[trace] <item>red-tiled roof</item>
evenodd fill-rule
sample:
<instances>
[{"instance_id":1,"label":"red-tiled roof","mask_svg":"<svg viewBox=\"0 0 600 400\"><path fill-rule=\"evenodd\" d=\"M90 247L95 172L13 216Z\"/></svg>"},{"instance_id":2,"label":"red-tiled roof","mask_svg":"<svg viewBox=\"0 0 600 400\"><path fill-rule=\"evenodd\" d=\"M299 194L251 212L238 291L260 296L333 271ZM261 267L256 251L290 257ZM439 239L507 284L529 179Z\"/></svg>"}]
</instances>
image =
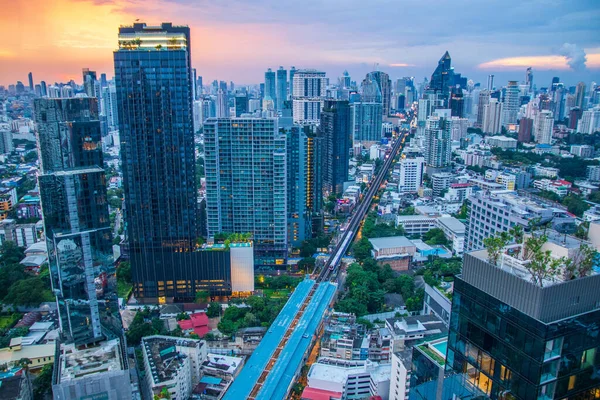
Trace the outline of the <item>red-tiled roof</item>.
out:
<instances>
[{"instance_id":1,"label":"red-tiled roof","mask_svg":"<svg viewBox=\"0 0 600 400\"><path fill-rule=\"evenodd\" d=\"M301 399L306 400L322 400L341 399L342 393L338 392L330 391L319 389L308 387L306 387L303 391Z\"/></svg>"},{"instance_id":2,"label":"red-tiled roof","mask_svg":"<svg viewBox=\"0 0 600 400\"><path fill-rule=\"evenodd\" d=\"M208 327L209 326L199 326L201 327L196 327L193 329L195 334L196 334L201 338L205 336L210 330Z\"/></svg>"},{"instance_id":3,"label":"red-tiled roof","mask_svg":"<svg viewBox=\"0 0 600 400\"><path fill-rule=\"evenodd\" d=\"M180 327L183 331L193 329L193 325L191 320L179 320L178 323Z\"/></svg>"},{"instance_id":4,"label":"red-tiled roof","mask_svg":"<svg viewBox=\"0 0 600 400\"><path fill-rule=\"evenodd\" d=\"M206 314L204 313L193 313L195 314L191 314L191 320L193 324L194 327L203 326L204 326L208 325L208 318Z\"/></svg>"},{"instance_id":5,"label":"red-tiled roof","mask_svg":"<svg viewBox=\"0 0 600 400\"><path fill-rule=\"evenodd\" d=\"M190 330L194 330L195 333L202 337L209 331L208 324L208 316L204 313L195 313L191 315L189 320L181 320L177 322L183 331Z\"/></svg>"}]
</instances>

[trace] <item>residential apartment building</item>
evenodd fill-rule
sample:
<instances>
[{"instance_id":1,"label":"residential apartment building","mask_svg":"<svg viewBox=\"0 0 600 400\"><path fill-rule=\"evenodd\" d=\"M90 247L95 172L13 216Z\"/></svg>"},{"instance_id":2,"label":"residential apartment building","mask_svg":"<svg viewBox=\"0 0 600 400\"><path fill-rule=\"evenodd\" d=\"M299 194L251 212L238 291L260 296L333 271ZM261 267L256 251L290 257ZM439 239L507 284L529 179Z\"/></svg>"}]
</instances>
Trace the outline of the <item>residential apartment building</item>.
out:
<instances>
[{"instance_id":1,"label":"residential apartment building","mask_svg":"<svg viewBox=\"0 0 600 400\"><path fill-rule=\"evenodd\" d=\"M207 224L209 237L224 232L252 234L256 253L255 262L261 265L285 265L287 257L287 228L288 224L287 201L287 170L286 137L277 128L277 120L272 118L217 118L207 120L204 127L207 213L208 219Z\"/></svg>"}]
</instances>

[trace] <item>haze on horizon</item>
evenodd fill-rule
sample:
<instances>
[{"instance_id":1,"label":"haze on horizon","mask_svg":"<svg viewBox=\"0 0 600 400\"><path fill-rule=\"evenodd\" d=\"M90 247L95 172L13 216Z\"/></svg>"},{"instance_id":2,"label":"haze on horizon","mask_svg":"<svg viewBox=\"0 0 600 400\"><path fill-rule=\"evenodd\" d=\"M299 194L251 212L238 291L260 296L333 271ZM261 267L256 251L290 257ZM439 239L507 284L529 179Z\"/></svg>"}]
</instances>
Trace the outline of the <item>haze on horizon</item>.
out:
<instances>
[{"instance_id":1,"label":"haze on horizon","mask_svg":"<svg viewBox=\"0 0 600 400\"><path fill-rule=\"evenodd\" d=\"M456 71L478 82L484 82L488 74L495 74L497 85L504 85L508 79L523 80L526 67L533 66L537 86L547 86L552 76L558 76L568 85L600 79L600 5L594 0L565 1L561 0L496 1L456 0L452 2L391 0L305 1L301 3L270 0L217 2L204 0L16 0L3 5L0 16L0 32L5 39L0 46L0 84L8 85L19 80L26 82L28 72L33 72L34 81L65 82L71 79L81 81L81 69L85 67L113 76L112 52L116 49L118 25L131 25L136 20L152 25L165 21L191 26L193 66L207 83L215 79L250 84L263 81L266 69L280 66L323 69L331 79L340 76L346 68L354 80L360 80L365 73L376 68L388 72L392 78L414 76L417 82L430 75L444 51L449 50Z\"/></svg>"}]
</instances>

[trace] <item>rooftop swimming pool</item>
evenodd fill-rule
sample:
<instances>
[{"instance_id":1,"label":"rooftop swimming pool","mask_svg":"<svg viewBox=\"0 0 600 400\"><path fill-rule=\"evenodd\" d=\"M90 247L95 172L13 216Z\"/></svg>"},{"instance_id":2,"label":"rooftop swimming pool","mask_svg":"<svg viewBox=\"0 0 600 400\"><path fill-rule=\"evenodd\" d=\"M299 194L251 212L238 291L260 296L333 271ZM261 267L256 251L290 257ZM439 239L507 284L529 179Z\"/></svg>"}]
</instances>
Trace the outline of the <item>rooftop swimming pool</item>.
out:
<instances>
[{"instance_id":1,"label":"rooftop swimming pool","mask_svg":"<svg viewBox=\"0 0 600 400\"><path fill-rule=\"evenodd\" d=\"M446 357L447 347L447 342L445 339L444 341L433 344L430 345L432 346L445 357Z\"/></svg>"}]
</instances>

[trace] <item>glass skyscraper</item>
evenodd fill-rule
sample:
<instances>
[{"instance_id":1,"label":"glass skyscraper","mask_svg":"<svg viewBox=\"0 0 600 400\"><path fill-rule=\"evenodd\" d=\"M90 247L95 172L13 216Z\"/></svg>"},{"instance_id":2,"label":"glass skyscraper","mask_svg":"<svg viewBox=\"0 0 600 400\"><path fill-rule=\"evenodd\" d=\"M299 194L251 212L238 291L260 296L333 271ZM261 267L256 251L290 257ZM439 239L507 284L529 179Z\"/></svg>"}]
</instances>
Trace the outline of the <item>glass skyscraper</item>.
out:
<instances>
[{"instance_id":1,"label":"glass skyscraper","mask_svg":"<svg viewBox=\"0 0 600 400\"><path fill-rule=\"evenodd\" d=\"M267 72L265 72L265 90L264 99L272 101L275 108L277 105L277 95L276 78L276 74L269 68Z\"/></svg>"},{"instance_id":2,"label":"glass skyscraper","mask_svg":"<svg viewBox=\"0 0 600 400\"><path fill-rule=\"evenodd\" d=\"M287 99L287 71L281 66L276 73L276 111L282 111L284 107L284 103Z\"/></svg>"},{"instance_id":3,"label":"glass skyscraper","mask_svg":"<svg viewBox=\"0 0 600 400\"><path fill-rule=\"evenodd\" d=\"M348 180L350 139L352 134L351 113L349 102L345 100L324 100L324 108L321 114L320 130L320 134L323 138L325 148L323 153L324 159L322 160L323 186L324 190L330 193L343 193L343 183Z\"/></svg>"},{"instance_id":4,"label":"glass skyscraper","mask_svg":"<svg viewBox=\"0 0 600 400\"><path fill-rule=\"evenodd\" d=\"M391 92L391 80L388 74L384 72L380 71L374 71L367 74L367 78L377 83L381 92L381 98L383 109L383 115L388 116L390 112ZM372 101L371 99L367 101Z\"/></svg>"},{"instance_id":5,"label":"glass skyscraper","mask_svg":"<svg viewBox=\"0 0 600 400\"><path fill-rule=\"evenodd\" d=\"M445 373L454 381L461 376L464 388L471 388L474 393L483 393L491 399L597 399L600 395L600 300L597 289L600 283L600 275L592 275L571 280L546 282L543 287L533 284L518 266L495 266L489 263L484 250L465 255L462 273L455 280Z\"/></svg>"},{"instance_id":6,"label":"glass skyscraper","mask_svg":"<svg viewBox=\"0 0 600 400\"><path fill-rule=\"evenodd\" d=\"M318 171L318 149L319 143L312 127L306 126L293 125L279 128L285 136L287 141L287 179L288 221L288 241L291 246L299 247L303 241L311 237L312 229L312 215L320 211L322 192L320 181L317 177Z\"/></svg>"},{"instance_id":7,"label":"glass skyscraper","mask_svg":"<svg viewBox=\"0 0 600 400\"><path fill-rule=\"evenodd\" d=\"M375 143L379 143L382 137L382 104L377 102L357 102L352 104L352 138L354 143L360 143L367 147Z\"/></svg>"},{"instance_id":8,"label":"glass skyscraper","mask_svg":"<svg viewBox=\"0 0 600 400\"><path fill-rule=\"evenodd\" d=\"M192 81L189 28L165 23L159 26L148 26L144 23L136 23L131 26L119 27L119 49L114 52L115 73L125 201L126 230L136 298L163 299L171 297L192 298L202 285L200 275L206 272L199 264L194 251L198 234L197 211L198 207L195 174L195 154L192 108Z\"/></svg>"},{"instance_id":9,"label":"glass skyscraper","mask_svg":"<svg viewBox=\"0 0 600 400\"><path fill-rule=\"evenodd\" d=\"M286 137L278 131L277 120L272 118L217 118L207 120L204 126L207 215L208 235L213 236L218 232L237 233L252 233L255 246L255 259L257 264L275 267L284 266L287 258L287 182Z\"/></svg>"},{"instance_id":10,"label":"glass skyscraper","mask_svg":"<svg viewBox=\"0 0 600 400\"><path fill-rule=\"evenodd\" d=\"M39 182L43 212L52 288L57 300L60 325L63 341L77 345L86 345L106 339L121 338L122 327L117 301L115 272L102 151L97 98L34 99L35 119L38 129L38 139L41 158L41 170Z\"/></svg>"}]
</instances>

